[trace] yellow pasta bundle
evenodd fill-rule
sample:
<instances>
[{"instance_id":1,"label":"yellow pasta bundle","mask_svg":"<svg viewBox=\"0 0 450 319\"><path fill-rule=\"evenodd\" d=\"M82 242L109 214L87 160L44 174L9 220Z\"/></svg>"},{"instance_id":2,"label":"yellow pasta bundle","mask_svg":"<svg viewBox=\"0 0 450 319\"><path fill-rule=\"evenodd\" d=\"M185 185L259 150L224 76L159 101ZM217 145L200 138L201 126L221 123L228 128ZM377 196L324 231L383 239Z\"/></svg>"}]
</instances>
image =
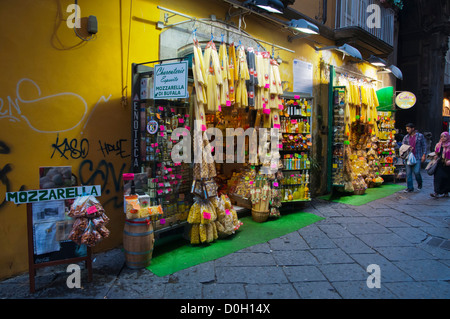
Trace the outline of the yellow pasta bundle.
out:
<instances>
[{"instance_id":1,"label":"yellow pasta bundle","mask_svg":"<svg viewBox=\"0 0 450 319\"><path fill-rule=\"evenodd\" d=\"M362 104L369 105L367 97L367 88L365 86L361 86L360 88L361 94L361 102Z\"/></svg>"},{"instance_id":2,"label":"yellow pasta bundle","mask_svg":"<svg viewBox=\"0 0 450 319\"><path fill-rule=\"evenodd\" d=\"M207 45L205 49L204 58L204 73L207 74L206 94L207 98L207 109L210 111L217 111L220 104L220 86L222 83L222 79L220 63L216 48L214 42L210 41Z\"/></svg>"},{"instance_id":3,"label":"yellow pasta bundle","mask_svg":"<svg viewBox=\"0 0 450 319\"><path fill-rule=\"evenodd\" d=\"M264 89L269 89L270 87L270 53L268 52L262 52L263 62L263 68L262 72L263 76L263 81L262 81Z\"/></svg>"},{"instance_id":4,"label":"yellow pasta bundle","mask_svg":"<svg viewBox=\"0 0 450 319\"><path fill-rule=\"evenodd\" d=\"M236 99L235 103L239 106L244 107L248 106L248 97L247 90L246 81L250 79L249 69L248 68L246 55L244 47L242 45L238 47L238 54L237 59L239 70L237 81L236 95Z\"/></svg>"},{"instance_id":5,"label":"yellow pasta bundle","mask_svg":"<svg viewBox=\"0 0 450 319\"><path fill-rule=\"evenodd\" d=\"M229 69L228 76L229 97L231 104L235 104L235 80L237 79L237 75L236 74L238 70L236 58L236 52L235 47L233 42L229 47L229 64L228 71Z\"/></svg>"},{"instance_id":6,"label":"yellow pasta bundle","mask_svg":"<svg viewBox=\"0 0 450 319\"><path fill-rule=\"evenodd\" d=\"M207 234L206 225L200 224L199 226L198 224L199 230L199 232L200 242L203 243L207 241Z\"/></svg>"},{"instance_id":7,"label":"yellow pasta bundle","mask_svg":"<svg viewBox=\"0 0 450 319\"><path fill-rule=\"evenodd\" d=\"M265 84L264 81L264 64L263 55L262 53L258 51L259 52L255 52L255 62L257 77L257 86L263 88Z\"/></svg>"},{"instance_id":8,"label":"yellow pasta bundle","mask_svg":"<svg viewBox=\"0 0 450 319\"><path fill-rule=\"evenodd\" d=\"M229 72L229 64L227 51L226 44L222 43L219 50L219 57L221 70L222 80L220 96L220 104L223 106L227 105L227 102L230 101L229 90L229 82L228 82L230 70Z\"/></svg>"},{"instance_id":9,"label":"yellow pasta bundle","mask_svg":"<svg viewBox=\"0 0 450 319\"><path fill-rule=\"evenodd\" d=\"M213 241L214 239L212 227L212 224L207 224L205 228L206 228L206 242L209 243Z\"/></svg>"},{"instance_id":10,"label":"yellow pasta bundle","mask_svg":"<svg viewBox=\"0 0 450 319\"><path fill-rule=\"evenodd\" d=\"M193 224L190 231L190 243L193 244L199 244L200 242L199 225L200 224Z\"/></svg>"},{"instance_id":11,"label":"yellow pasta bundle","mask_svg":"<svg viewBox=\"0 0 450 319\"><path fill-rule=\"evenodd\" d=\"M196 99L198 103L206 103L206 76L204 72L203 59L202 51L198 42L194 42L194 58L192 62L193 64L192 71L193 69L194 85L196 93Z\"/></svg>"},{"instance_id":12,"label":"yellow pasta bundle","mask_svg":"<svg viewBox=\"0 0 450 319\"><path fill-rule=\"evenodd\" d=\"M197 224L201 222L201 218L200 205L198 202L194 202L189 211L188 217L187 219L188 223L193 224Z\"/></svg>"}]
</instances>

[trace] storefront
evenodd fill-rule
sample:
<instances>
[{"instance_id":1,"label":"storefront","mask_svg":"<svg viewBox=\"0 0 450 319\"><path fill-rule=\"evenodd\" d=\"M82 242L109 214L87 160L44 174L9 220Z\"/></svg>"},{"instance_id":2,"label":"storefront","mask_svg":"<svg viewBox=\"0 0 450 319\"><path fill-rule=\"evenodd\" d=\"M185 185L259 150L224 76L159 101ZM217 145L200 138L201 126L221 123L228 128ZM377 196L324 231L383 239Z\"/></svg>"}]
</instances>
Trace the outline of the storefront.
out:
<instances>
[{"instance_id":1,"label":"storefront","mask_svg":"<svg viewBox=\"0 0 450 319\"><path fill-rule=\"evenodd\" d=\"M226 38L223 33L224 27L216 23L204 22L212 35L208 40L187 20L183 30L191 30L191 44L176 49L179 57L133 64L132 157L133 177L125 185L125 212L128 219L151 218L156 233L188 225L191 244L210 243L218 238L233 234L242 225L237 214L251 213L255 221L264 222L270 217L280 217L280 207L310 201L311 158L314 97L308 93L285 92L279 66L274 55L275 49L293 51L257 39L236 29L229 29ZM162 208L151 213L146 206ZM267 51L263 45L272 47L272 52Z\"/></svg>"},{"instance_id":2,"label":"storefront","mask_svg":"<svg viewBox=\"0 0 450 319\"><path fill-rule=\"evenodd\" d=\"M397 159L397 146L395 124L395 112L393 87L383 87L379 80L344 68L330 66L330 92L329 103L333 133L330 137L328 179L329 189L343 193L359 195L364 194L367 188L380 186L388 178L394 178Z\"/></svg>"}]
</instances>

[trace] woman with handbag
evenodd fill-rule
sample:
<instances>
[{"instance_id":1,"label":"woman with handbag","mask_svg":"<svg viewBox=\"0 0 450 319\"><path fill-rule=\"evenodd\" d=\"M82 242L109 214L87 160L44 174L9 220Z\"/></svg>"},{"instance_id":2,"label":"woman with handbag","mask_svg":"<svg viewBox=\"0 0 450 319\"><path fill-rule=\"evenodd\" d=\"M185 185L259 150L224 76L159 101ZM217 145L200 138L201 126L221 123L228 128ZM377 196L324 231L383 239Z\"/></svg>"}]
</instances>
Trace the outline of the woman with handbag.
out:
<instances>
[{"instance_id":1,"label":"woman with handbag","mask_svg":"<svg viewBox=\"0 0 450 319\"><path fill-rule=\"evenodd\" d=\"M443 194L443 197L448 197L450 190L450 134L447 132L443 132L440 137L440 141L437 144L435 148L435 153L438 160L438 164L435 171L434 176L434 193L429 195L436 198Z\"/></svg>"}]
</instances>

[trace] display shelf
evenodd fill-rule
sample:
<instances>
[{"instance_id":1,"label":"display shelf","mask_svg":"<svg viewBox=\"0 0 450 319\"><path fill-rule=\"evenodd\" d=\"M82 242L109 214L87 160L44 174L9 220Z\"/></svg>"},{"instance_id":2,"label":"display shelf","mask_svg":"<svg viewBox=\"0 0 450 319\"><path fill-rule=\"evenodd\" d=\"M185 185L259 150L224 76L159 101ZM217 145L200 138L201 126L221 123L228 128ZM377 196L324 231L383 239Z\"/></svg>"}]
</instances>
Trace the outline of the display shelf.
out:
<instances>
[{"instance_id":1,"label":"display shelf","mask_svg":"<svg viewBox=\"0 0 450 319\"><path fill-rule=\"evenodd\" d=\"M344 112L346 97L346 92L345 87L333 87L333 120L332 143L332 161L331 166L332 186L341 185L344 178L344 151L345 131Z\"/></svg>"},{"instance_id":2,"label":"display shelf","mask_svg":"<svg viewBox=\"0 0 450 319\"><path fill-rule=\"evenodd\" d=\"M302 94L292 94L284 97L284 110L280 115L280 129L282 141L282 149L280 149L281 159L283 166L281 170L283 177L280 187L281 191L281 203L284 204L299 202L306 202L310 201L310 195L309 188L310 180L312 136L312 115L313 97Z\"/></svg>"},{"instance_id":3,"label":"display shelf","mask_svg":"<svg viewBox=\"0 0 450 319\"><path fill-rule=\"evenodd\" d=\"M285 203L298 202L310 202L311 200L309 197L308 199L304 199L292 200L288 200L286 201L282 200L281 203Z\"/></svg>"},{"instance_id":4,"label":"display shelf","mask_svg":"<svg viewBox=\"0 0 450 319\"><path fill-rule=\"evenodd\" d=\"M396 150L395 134L396 134L395 128L395 124L394 115L392 112L377 112L378 146L378 154L380 166L380 172L379 170L381 176L391 176L395 174Z\"/></svg>"},{"instance_id":5,"label":"display shelf","mask_svg":"<svg viewBox=\"0 0 450 319\"><path fill-rule=\"evenodd\" d=\"M171 154L172 149L185 137L180 136L172 139L173 132L176 128L183 127L188 128L192 126L192 108L186 99L173 99L169 100L159 99L155 100L152 95L153 69L139 64L138 68L133 67L133 106L132 110L133 130L132 169L134 176L135 190L138 195L145 198L149 206L161 206L163 212L162 216L153 217L153 228L156 234L168 230L185 226L187 214L193 198L190 193L192 182L192 170L189 163L174 163ZM124 194L129 195L129 190L124 188Z\"/></svg>"}]
</instances>

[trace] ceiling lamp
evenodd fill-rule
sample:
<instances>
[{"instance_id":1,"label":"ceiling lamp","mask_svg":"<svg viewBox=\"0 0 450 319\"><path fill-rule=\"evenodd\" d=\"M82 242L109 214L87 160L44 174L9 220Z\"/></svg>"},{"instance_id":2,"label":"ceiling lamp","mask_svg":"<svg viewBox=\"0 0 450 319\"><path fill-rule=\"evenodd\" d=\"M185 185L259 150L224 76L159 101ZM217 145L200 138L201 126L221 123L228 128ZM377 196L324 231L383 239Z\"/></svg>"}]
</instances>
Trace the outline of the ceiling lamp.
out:
<instances>
[{"instance_id":1,"label":"ceiling lamp","mask_svg":"<svg viewBox=\"0 0 450 319\"><path fill-rule=\"evenodd\" d=\"M243 5L252 5L263 9L269 12L282 14L284 10L284 6L282 2L279 0L246 0Z\"/></svg>"},{"instance_id":2,"label":"ceiling lamp","mask_svg":"<svg viewBox=\"0 0 450 319\"><path fill-rule=\"evenodd\" d=\"M387 66L387 62L384 60L380 58L373 55L371 55L367 61L368 62L373 65L379 67L385 67Z\"/></svg>"},{"instance_id":3,"label":"ceiling lamp","mask_svg":"<svg viewBox=\"0 0 450 319\"><path fill-rule=\"evenodd\" d=\"M344 45L337 47L339 46L329 46L320 48L316 48L316 51L327 50L329 50L334 49L343 53L344 53L344 56L347 55L351 56L358 59L362 60L362 56L360 52L355 48L347 44L344 44Z\"/></svg>"},{"instance_id":4,"label":"ceiling lamp","mask_svg":"<svg viewBox=\"0 0 450 319\"><path fill-rule=\"evenodd\" d=\"M309 34L319 34L319 29L316 25L309 22L304 19L297 19L299 20L292 19L288 24L289 27L298 31Z\"/></svg>"},{"instance_id":5,"label":"ceiling lamp","mask_svg":"<svg viewBox=\"0 0 450 319\"><path fill-rule=\"evenodd\" d=\"M401 80L403 80L403 76L401 70L397 67L395 65L391 65L377 72L380 73L391 73L397 78Z\"/></svg>"}]
</instances>

